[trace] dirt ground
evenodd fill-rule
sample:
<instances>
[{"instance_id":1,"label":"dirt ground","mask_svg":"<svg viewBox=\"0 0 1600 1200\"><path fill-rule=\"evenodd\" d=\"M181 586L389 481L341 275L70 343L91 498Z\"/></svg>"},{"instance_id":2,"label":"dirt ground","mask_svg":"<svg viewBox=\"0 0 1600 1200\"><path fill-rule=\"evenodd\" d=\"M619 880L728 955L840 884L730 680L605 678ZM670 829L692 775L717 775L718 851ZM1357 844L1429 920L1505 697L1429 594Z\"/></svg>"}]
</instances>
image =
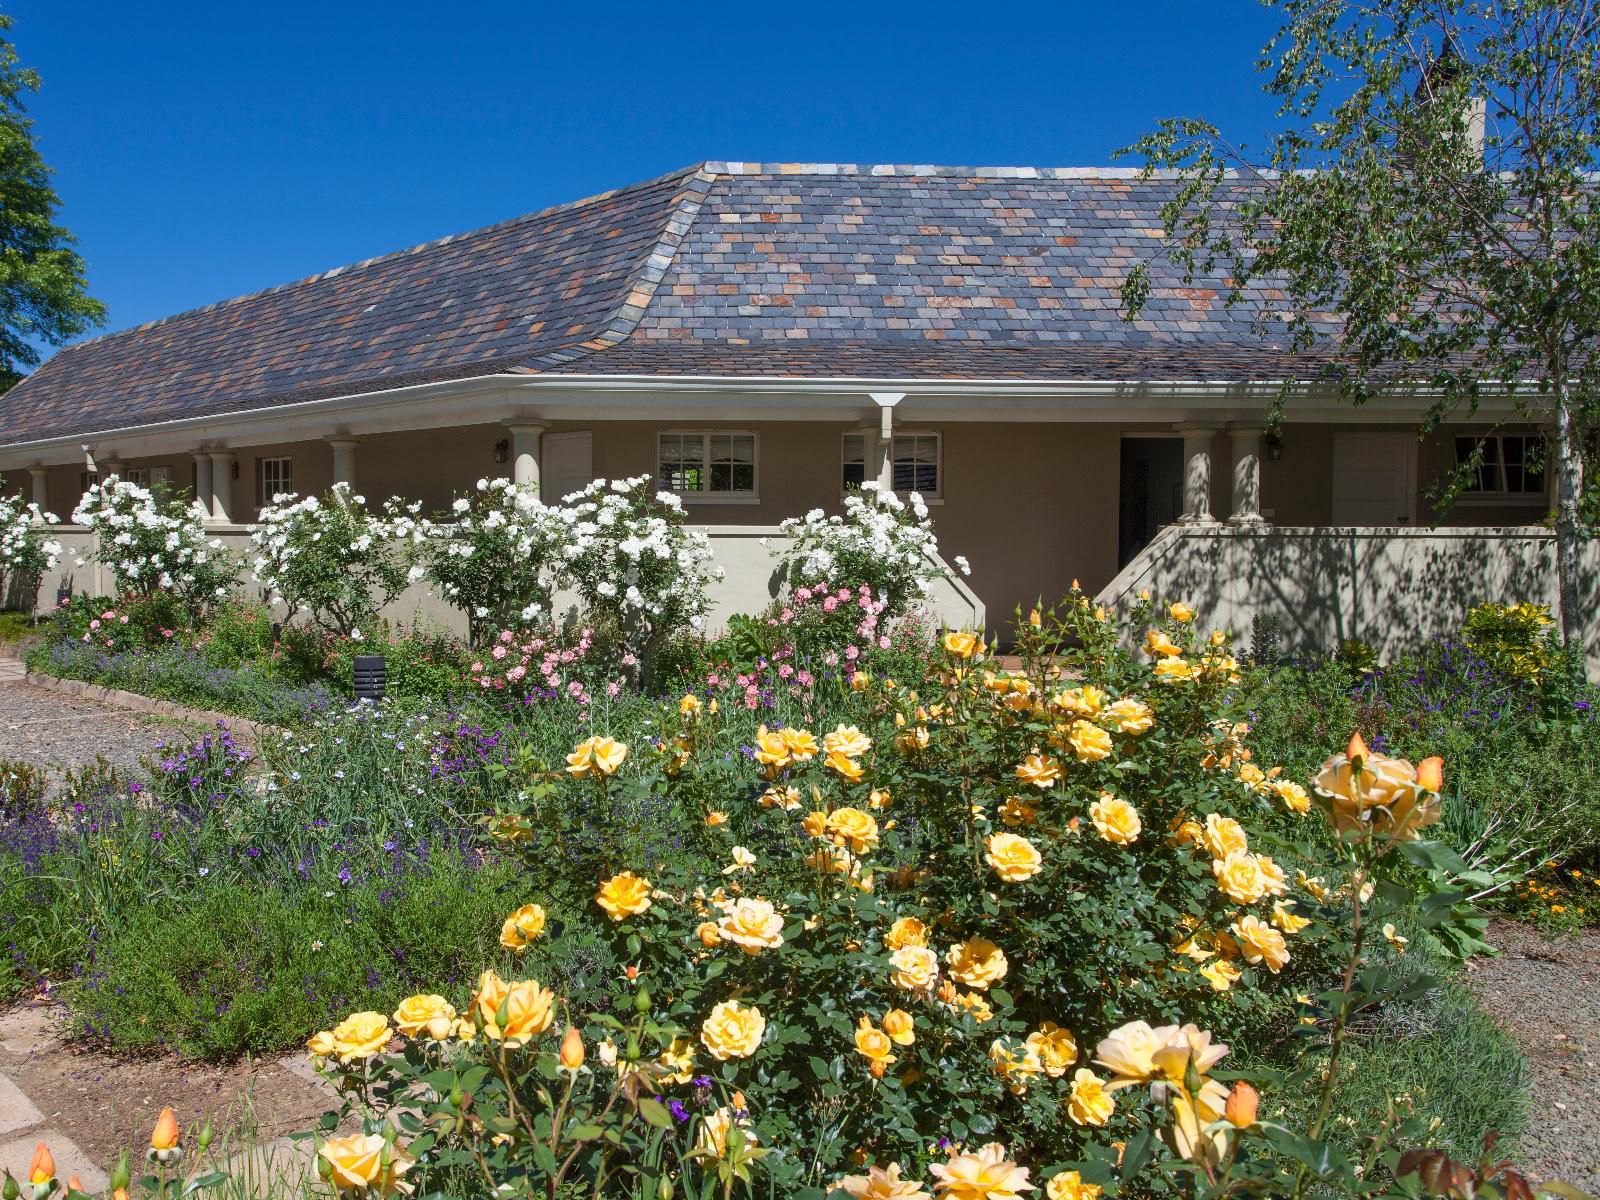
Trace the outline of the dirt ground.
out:
<instances>
[{"instance_id":1,"label":"dirt ground","mask_svg":"<svg viewBox=\"0 0 1600 1200\"><path fill-rule=\"evenodd\" d=\"M1533 1180L1560 1179L1590 1192L1600 1192L1600 1028L1600 930L1550 938L1523 924L1501 921L1491 925L1489 940L1502 953L1472 961L1467 976L1469 986L1489 1013L1508 1031L1528 1062L1531 1097L1528 1126L1519 1143L1518 1159Z\"/></svg>"}]
</instances>

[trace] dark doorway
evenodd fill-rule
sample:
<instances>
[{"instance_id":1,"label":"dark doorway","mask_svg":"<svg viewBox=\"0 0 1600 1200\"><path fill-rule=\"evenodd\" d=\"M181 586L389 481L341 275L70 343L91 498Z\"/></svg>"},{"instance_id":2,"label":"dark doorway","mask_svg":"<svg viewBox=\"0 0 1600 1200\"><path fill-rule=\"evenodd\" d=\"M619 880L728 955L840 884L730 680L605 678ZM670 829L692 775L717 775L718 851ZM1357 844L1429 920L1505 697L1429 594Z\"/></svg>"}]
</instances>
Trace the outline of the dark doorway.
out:
<instances>
[{"instance_id":1,"label":"dark doorway","mask_svg":"<svg viewBox=\"0 0 1600 1200\"><path fill-rule=\"evenodd\" d=\"M1121 439L1119 506L1119 568L1131 561L1155 536L1162 527L1176 521L1182 510L1183 466L1183 439L1179 437L1125 437Z\"/></svg>"}]
</instances>

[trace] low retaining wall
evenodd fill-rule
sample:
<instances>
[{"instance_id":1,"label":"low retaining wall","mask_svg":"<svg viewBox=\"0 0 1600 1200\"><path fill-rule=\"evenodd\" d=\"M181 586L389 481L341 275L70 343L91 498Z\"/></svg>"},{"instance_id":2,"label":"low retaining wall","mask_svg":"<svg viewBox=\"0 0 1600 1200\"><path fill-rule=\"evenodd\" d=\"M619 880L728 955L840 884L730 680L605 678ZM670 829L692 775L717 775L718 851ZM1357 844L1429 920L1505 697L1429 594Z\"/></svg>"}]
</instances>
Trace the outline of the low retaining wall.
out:
<instances>
[{"instance_id":1,"label":"low retaining wall","mask_svg":"<svg viewBox=\"0 0 1600 1200\"><path fill-rule=\"evenodd\" d=\"M1099 595L1099 603L1125 611L1145 588L1158 598L1185 601L1197 610L1197 622L1247 637L1257 615L1276 616L1285 649L1328 652L1346 638L1360 638L1386 658L1427 638L1458 630L1469 609L1478 603L1532 601L1557 610L1554 535L1544 527L1353 528L1169 526ZM1589 673L1600 678L1600 548L1592 543L1584 548L1581 572Z\"/></svg>"},{"instance_id":2,"label":"low retaining wall","mask_svg":"<svg viewBox=\"0 0 1600 1200\"><path fill-rule=\"evenodd\" d=\"M778 526L700 526L710 536L715 564L723 568L724 578L711 584L708 626L713 631L725 629L728 618L735 613L759 613L779 594L781 580L775 550L788 539ZM53 611L61 594L108 595L115 589L110 574L93 558L94 535L82 526L50 526L50 535L67 550L57 567L42 577L36 603L41 611ZM963 579L941 559L932 561L938 572L929 606L941 623L955 628L983 628L986 615L983 602ZM382 611L387 620L407 624L428 623L466 637L466 617L421 583L408 588ZM249 526L218 526L207 532L248 563ZM84 568L75 566L75 557L87 559ZM248 566L243 579L248 586Z\"/></svg>"}]
</instances>

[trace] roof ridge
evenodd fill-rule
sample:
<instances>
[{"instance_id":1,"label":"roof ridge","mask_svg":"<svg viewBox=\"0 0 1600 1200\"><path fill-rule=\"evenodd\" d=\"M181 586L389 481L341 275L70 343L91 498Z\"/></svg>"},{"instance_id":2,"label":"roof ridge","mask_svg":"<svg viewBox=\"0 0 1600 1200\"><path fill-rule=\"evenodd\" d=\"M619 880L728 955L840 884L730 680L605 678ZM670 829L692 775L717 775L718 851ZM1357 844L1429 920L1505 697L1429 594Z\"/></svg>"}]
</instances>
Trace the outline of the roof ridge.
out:
<instances>
[{"instance_id":1,"label":"roof ridge","mask_svg":"<svg viewBox=\"0 0 1600 1200\"><path fill-rule=\"evenodd\" d=\"M642 257L630 277L628 289L619 305L596 334L574 346L552 350L532 358L531 363L554 366L571 362L609 348L626 340L637 328L660 284L670 270L681 246L719 174L711 169L712 164L705 163L685 176L660 235L648 254Z\"/></svg>"},{"instance_id":2,"label":"roof ridge","mask_svg":"<svg viewBox=\"0 0 1600 1200\"><path fill-rule=\"evenodd\" d=\"M460 240L610 200L620 195L650 187L675 178L693 178L704 174L706 163L680 168L655 177L519 215L341 266L280 284L177 312L158 319L73 342L61 348L52 359L74 350L157 328L191 317L228 308L447 245ZM15 386L27 383L29 374Z\"/></svg>"},{"instance_id":3,"label":"roof ridge","mask_svg":"<svg viewBox=\"0 0 1600 1200\"><path fill-rule=\"evenodd\" d=\"M900 176L1011 179L1139 179L1170 180L1178 178L1182 172L1169 169L1147 169L1143 167L1084 166L1068 167L1010 166L969 166L926 164L885 164L707 161L701 167L708 172L732 177L758 175L895 177ZM1239 174L1230 170L1226 178Z\"/></svg>"}]
</instances>

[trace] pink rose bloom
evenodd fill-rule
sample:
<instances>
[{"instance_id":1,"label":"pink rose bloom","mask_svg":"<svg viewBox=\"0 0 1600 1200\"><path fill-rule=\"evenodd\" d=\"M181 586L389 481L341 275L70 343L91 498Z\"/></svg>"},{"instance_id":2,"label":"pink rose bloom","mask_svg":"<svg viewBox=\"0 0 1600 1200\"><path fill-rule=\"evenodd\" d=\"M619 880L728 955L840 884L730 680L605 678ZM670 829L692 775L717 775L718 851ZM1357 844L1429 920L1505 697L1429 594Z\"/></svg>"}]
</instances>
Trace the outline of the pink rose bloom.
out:
<instances>
[{"instance_id":1,"label":"pink rose bloom","mask_svg":"<svg viewBox=\"0 0 1600 1200\"><path fill-rule=\"evenodd\" d=\"M120 623L124 625L129 624L129 617L125 615L120 618Z\"/></svg>"},{"instance_id":2,"label":"pink rose bloom","mask_svg":"<svg viewBox=\"0 0 1600 1200\"><path fill-rule=\"evenodd\" d=\"M780 613L780 620L784 623L790 623L794 618L794 614L793 610L786 608Z\"/></svg>"},{"instance_id":3,"label":"pink rose bloom","mask_svg":"<svg viewBox=\"0 0 1600 1200\"><path fill-rule=\"evenodd\" d=\"M634 666L638 664L638 658L630 652L624 654L621 661L626 666Z\"/></svg>"},{"instance_id":4,"label":"pink rose bloom","mask_svg":"<svg viewBox=\"0 0 1600 1200\"><path fill-rule=\"evenodd\" d=\"M809 600L812 594L811 590L806 587L800 587L795 593L795 598L802 603Z\"/></svg>"},{"instance_id":5,"label":"pink rose bloom","mask_svg":"<svg viewBox=\"0 0 1600 1200\"><path fill-rule=\"evenodd\" d=\"M504 644L512 643L514 635L512 631L508 630L503 630L499 636L499 641Z\"/></svg>"},{"instance_id":6,"label":"pink rose bloom","mask_svg":"<svg viewBox=\"0 0 1600 1200\"><path fill-rule=\"evenodd\" d=\"M575 660L576 654L571 649L560 652L559 659L562 663L570 663Z\"/></svg>"},{"instance_id":7,"label":"pink rose bloom","mask_svg":"<svg viewBox=\"0 0 1600 1200\"><path fill-rule=\"evenodd\" d=\"M109 610L101 614L101 620L110 620L115 618L116 614L114 610Z\"/></svg>"},{"instance_id":8,"label":"pink rose bloom","mask_svg":"<svg viewBox=\"0 0 1600 1200\"><path fill-rule=\"evenodd\" d=\"M797 681L801 684L808 687L812 685L813 681L813 677L808 671L802 670L797 673Z\"/></svg>"},{"instance_id":9,"label":"pink rose bloom","mask_svg":"<svg viewBox=\"0 0 1600 1200\"><path fill-rule=\"evenodd\" d=\"M843 587L839 590L838 597L842 601L849 601L851 597L851 589L848 587Z\"/></svg>"},{"instance_id":10,"label":"pink rose bloom","mask_svg":"<svg viewBox=\"0 0 1600 1200\"><path fill-rule=\"evenodd\" d=\"M568 684L568 690L570 695L580 695L583 690L581 682L575 680Z\"/></svg>"},{"instance_id":11,"label":"pink rose bloom","mask_svg":"<svg viewBox=\"0 0 1600 1200\"><path fill-rule=\"evenodd\" d=\"M619 694L621 690L621 685L615 681L611 681L607 683L606 692L608 696L613 697Z\"/></svg>"},{"instance_id":12,"label":"pink rose bloom","mask_svg":"<svg viewBox=\"0 0 1600 1200\"><path fill-rule=\"evenodd\" d=\"M836 610L838 603L836 597L829 596L823 603L824 611L830 613Z\"/></svg>"},{"instance_id":13,"label":"pink rose bloom","mask_svg":"<svg viewBox=\"0 0 1600 1200\"><path fill-rule=\"evenodd\" d=\"M830 667L837 666L839 662L839 655L835 652L829 651L824 658L825 665Z\"/></svg>"},{"instance_id":14,"label":"pink rose bloom","mask_svg":"<svg viewBox=\"0 0 1600 1200\"><path fill-rule=\"evenodd\" d=\"M779 668L778 674L781 679L788 679L793 675L794 671L793 665L785 664Z\"/></svg>"},{"instance_id":15,"label":"pink rose bloom","mask_svg":"<svg viewBox=\"0 0 1600 1200\"><path fill-rule=\"evenodd\" d=\"M591 703L591 697L587 692L583 692L578 697L578 703L581 705L587 705Z\"/></svg>"},{"instance_id":16,"label":"pink rose bloom","mask_svg":"<svg viewBox=\"0 0 1600 1200\"><path fill-rule=\"evenodd\" d=\"M508 650L504 644L496 644L492 651L492 656L497 660L503 659L508 655Z\"/></svg>"},{"instance_id":17,"label":"pink rose bloom","mask_svg":"<svg viewBox=\"0 0 1600 1200\"><path fill-rule=\"evenodd\" d=\"M508 680L512 682L520 682L527 674L526 667L520 665L511 669L507 674Z\"/></svg>"},{"instance_id":18,"label":"pink rose bloom","mask_svg":"<svg viewBox=\"0 0 1600 1200\"><path fill-rule=\"evenodd\" d=\"M851 645L846 648L844 654L846 659L852 662L859 657L859 650L855 645Z\"/></svg>"},{"instance_id":19,"label":"pink rose bloom","mask_svg":"<svg viewBox=\"0 0 1600 1200\"><path fill-rule=\"evenodd\" d=\"M891 639L887 636L881 636L878 640L878 644L881 649L889 649L891 645Z\"/></svg>"},{"instance_id":20,"label":"pink rose bloom","mask_svg":"<svg viewBox=\"0 0 1600 1200\"><path fill-rule=\"evenodd\" d=\"M91 621L89 628L92 630L98 630L102 624L99 618Z\"/></svg>"}]
</instances>

